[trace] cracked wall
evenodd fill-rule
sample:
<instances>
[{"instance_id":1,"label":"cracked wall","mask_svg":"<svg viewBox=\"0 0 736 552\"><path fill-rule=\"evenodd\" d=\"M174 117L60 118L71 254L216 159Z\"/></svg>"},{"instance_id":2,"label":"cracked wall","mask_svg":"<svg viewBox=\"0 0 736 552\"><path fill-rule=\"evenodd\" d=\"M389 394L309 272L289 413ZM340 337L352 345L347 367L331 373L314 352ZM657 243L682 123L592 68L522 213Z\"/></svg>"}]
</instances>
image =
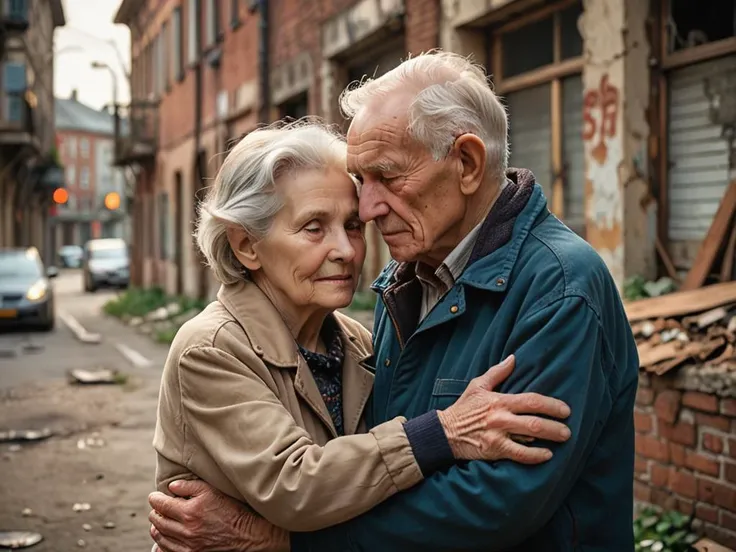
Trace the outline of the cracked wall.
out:
<instances>
[{"instance_id":1,"label":"cracked wall","mask_svg":"<svg viewBox=\"0 0 736 552\"><path fill-rule=\"evenodd\" d=\"M648 62L650 49L646 33L646 23L650 2L642 0L585 0L579 28L584 40L584 100L583 107L586 174L586 217L587 239L605 261L620 290L626 277L636 274L652 277L656 269L654 254L654 236L656 216L647 178L647 145L649 131L646 114L648 106L650 79Z\"/></svg>"}]
</instances>

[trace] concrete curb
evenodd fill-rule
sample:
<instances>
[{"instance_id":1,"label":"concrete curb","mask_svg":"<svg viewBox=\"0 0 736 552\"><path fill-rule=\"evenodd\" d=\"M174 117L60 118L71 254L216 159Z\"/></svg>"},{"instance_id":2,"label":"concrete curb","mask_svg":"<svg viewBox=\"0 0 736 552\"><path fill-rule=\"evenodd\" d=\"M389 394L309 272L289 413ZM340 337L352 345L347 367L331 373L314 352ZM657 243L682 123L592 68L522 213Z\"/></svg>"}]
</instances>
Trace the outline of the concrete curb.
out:
<instances>
[{"instance_id":1,"label":"concrete curb","mask_svg":"<svg viewBox=\"0 0 736 552\"><path fill-rule=\"evenodd\" d=\"M99 344L101 341L101 335L98 333L94 333L88 332L71 314L62 311L58 316L62 321L66 325L79 341L89 344Z\"/></svg>"}]
</instances>

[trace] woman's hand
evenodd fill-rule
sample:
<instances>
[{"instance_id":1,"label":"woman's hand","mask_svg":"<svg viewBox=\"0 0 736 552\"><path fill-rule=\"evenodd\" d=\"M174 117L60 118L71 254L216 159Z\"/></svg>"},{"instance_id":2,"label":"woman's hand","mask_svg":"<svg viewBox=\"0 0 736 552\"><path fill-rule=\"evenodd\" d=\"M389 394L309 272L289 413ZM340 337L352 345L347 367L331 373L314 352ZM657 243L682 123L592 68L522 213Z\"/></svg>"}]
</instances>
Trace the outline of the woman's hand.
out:
<instances>
[{"instance_id":1,"label":"woman's hand","mask_svg":"<svg viewBox=\"0 0 736 552\"><path fill-rule=\"evenodd\" d=\"M492 391L511 374L516 359L511 355L501 363L491 368L484 374L472 380L465 391L455 404L437 413L455 458L469 460L493 460L506 459L525 464L543 463L552 457L552 452L547 448L526 446L522 442L529 443L537 439L562 443L570 438L571 432L565 424L539 416L566 419L570 414L570 408L562 401L535 393L507 394Z\"/></svg>"}]
</instances>

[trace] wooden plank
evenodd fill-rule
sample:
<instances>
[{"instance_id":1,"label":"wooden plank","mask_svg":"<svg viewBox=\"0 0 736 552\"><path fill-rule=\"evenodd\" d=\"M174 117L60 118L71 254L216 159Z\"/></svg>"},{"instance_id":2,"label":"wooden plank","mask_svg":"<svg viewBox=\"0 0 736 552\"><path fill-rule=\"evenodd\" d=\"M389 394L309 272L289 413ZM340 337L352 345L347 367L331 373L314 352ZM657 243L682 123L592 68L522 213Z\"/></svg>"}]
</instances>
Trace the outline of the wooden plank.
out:
<instances>
[{"instance_id":1,"label":"wooden plank","mask_svg":"<svg viewBox=\"0 0 736 552\"><path fill-rule=\"evenodd\" d=\"M678 282L680 281L678 274L670 256L668 252L664 246L659 236L655 237L655 245L657 252L658 252L667 272L668 275L673 281Z\"/></svg>"},{"instance_id":2,"label":"wooden plank","mask_svg":"<svg viewBox=\"0 0 736 552\"><path fill-rule=\"evenodd\" d=\"M732 280L734 275L734 264L736 253L736 214L732 221L732 227L730 237L727 243L721 268L720 278L722 282L724 282Z\"/></svg>"},{"instance_id":3,"label":"wooden plank","mask_svg":"<svg viewBox=\"0 0 736 552\"><path fill-rule=\"evenodd\" d=\"M736 52L736 37L732 37L712 42L689 48L683 49L665 56L662 63L663 69L667 71L717 57L721 57Z\"/></svg>"},{"instance_id":4,"label":"wooden plank","mask_svg":"<svg viewBox=\"0 0 736 552\"><path fill-rule=\"evenodd\" d=\"M552 212L559 218L564 220L564 196L563 173L563 150L562 137L563 127L561 82L558 78L551 82L551 143L552 173L554 177L552 189Z\"/></svg>"},{"instance_id":5,"label":"wooden plank","mask_svg":"<svg viewBox=\"0 0 736 552\"><path fill-rule=\"evenodd\" d=\"M582 57L574 57L556 64L550 64L541 68L516 76L499 80L496 88L497 93L502 95L548 82L556 78L562 78L582 72L584 61Z\"/></svg>"},{"instance_id":6,"label":"wooden plank","mask_svg":"<svg viewBox=\"0 0 736 552\"><path fill-rule=\"evenodd\" d=\"M707 538L703 538L696 542L693 546L698 552L735 552L734 550L721 545Z\"/></svg>"},{"instance_id":7,"label":"wooden plank","mask_svg":"<svg viewBox=\"0 0 736 552\"><path fill-rule=\"evenodd\" d=\"M731 303L736 303L736 282L726 282L687 291L683 291L652 298L629 302L624 304L628 319L631 322L662 317L680 316L711 309Z\"/></svg>"},{"instance_id":8,"label":"wooden plank","mask_svg":"<svg viewBox=\"0 0 736 552\"><path fill-rule=\"evenodd\" d=\"M680 289L685 290L691 290L701 287L709 274L714 261L720 249L729 227L730 222L736 209L736 179L729 184L729 185L720 203L707 234L702 244L691 269Z\"/></svg>"}]
</instances>

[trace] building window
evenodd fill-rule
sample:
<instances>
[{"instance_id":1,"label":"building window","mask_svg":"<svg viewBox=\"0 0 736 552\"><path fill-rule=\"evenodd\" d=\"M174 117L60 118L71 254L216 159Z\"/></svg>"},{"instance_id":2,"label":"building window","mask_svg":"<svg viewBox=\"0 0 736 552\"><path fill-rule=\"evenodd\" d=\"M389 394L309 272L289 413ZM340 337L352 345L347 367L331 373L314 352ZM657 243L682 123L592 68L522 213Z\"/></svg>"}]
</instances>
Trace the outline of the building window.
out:
<instances>
[{"instance_id":1,"label":"building window","mask_svg":"<svg viewBox=\"0 0 736 552\"><path fill-rule=\"evenodd\" d=\"M77 141L75 137L67 137L65 141L66 152L67 156L71 159L75 159L77 155Z\"/></svg>"},{"instance_id":2,"label":"building window","mask_svg":"<svg viewBox=\"0 0 736 552\"><path fill-rule=\"evenodd\" d=\"M162 192L159 196L158 216L159 224L159 255L161 260L168 260L170 257L169 243L170 237L170 211L168 193Z\"/></svg>"},{"instance_id":3,"label":"building window","mask_svg":"<svg viewBox=\"0 0 736 552\"><path fill-rule=\"evenodd\" d=\"M86 138L82 138L80 141L80 156L84 159L85 159L89 158L90 146L89 140Z\"/></svg>"},{"instance_id":4,"label":"building window","mask_svg":"<svg viewBox=\"0 0 736 552\"><path fill-rule=\"evenodd\" d=\"M171 64L173 79L180 81L184 78L183 55L183 25L181 13L181 7L174 8L171 25L172 45L171 43L172 60Z\"/></svg>"},{"instance_id":5,"label":"building window","mask_svg":"<svg viewBox=\"0 0 736 552\"><path fill-rule=\"evenodd\" d=\"M241 22L240 15L240 0L231 0L230 15L230 20L231 28L235 29L239 26Z\"/></svg>"},{"instance_id":6,"label":"building window","mask_svg":"<svg viewBox=\"0 0 736 552\"><path fill-rule=\"evenodd\" d=\"M308 115L308 97L306 92L288 100L279 106L280 118L288 118L293 120L297 120Z\"/></svg>"},{"instance_id":7,"label":"building window","mask_svg":"<svg viewBox=\"0 0 736 552\"><path fill-rule=\"evenodd\" d=\"M205 23L206 27L205 42L206 47L210 47L218 40L220 31L218 0L206 0L206 14Z\"/></svg>"},{"instance_id":8,"label":"building window","mask_svg":"<svg viewBox=\"0 0 736 552\"><path fill-rule=\"evenodd\" d=\"M67 186L76 187L77 184L76 179L76 165L66 165L66 172L65 178Z\"/></svg>"},{"instance_id":9,"label":"building window","mask_svg":"<svg viewBox=\"0 0 736 552\"><path fill-rule=\"evenodd\" d=\"M88 167L82 167L80 172L79 183L79 187L82 189L89 189L90 185L90 176Z\"/></svg>"},{"instance_id":10,"label":"building window","mask_svg":"<svg viewBox=\"0 0 736 552\"><path fill-rule=\"evenodd\" d=\"M654 184L652 188L658 191L658 235L671 260L668 275L673 269L682 277L697 264L699 254L734 178L733 150L726 135L736 120L734 103L736 84L736 3L732 0L712 0L704 10L701 5L685 0L657 0L654 4L658 9L660 19L656 27L662 29L659 44L651 46L663 71L656 74L659 94L655 105L649 105L654 115L651 131L659 139L656 149L659 158L650 174ZM720 276L727 279L731 276L725 270Z\"/></svg>"},{"instance_id":11,"label":"building window","mask_svg":"<svg viewBox=\"0 0 736 552\"><path fill-rule=\"evenodd\" d=\"M188 61L189 65L195 63L198 59L201 47L200 43L201 17L201 9L200 0L188 0L187 26L188 30L187 35Z\"/></svg>"},{"instance_id":12,"label":"building window","mask_svg":"<svg viewBox=\"0 0 736 552\"><path fill-rule=\"evenodd\" d=\"M171 65L170 52L171 37L169 21L163 23L159 37L160 41L161 53L162 89L169 90L171 83L172 69Z\"/></svg>"},{"instance_id":13,"label":"building window","mask_svg":"<svg viewBox=\"0 0 736 552\"><path fill-rule=\"evenodd\" d=\"M582 60L583 42L576 23L582 13L582 2L561 2L557 9L546 8L519 18L494 30L490 56L496 91L504 98L509 114L509 145L511 153L509 163L511 167L531 169L545 193L552 211L572 229L581 235L585 236L585 169L584 165Z\"/></svg>"},{"instance_id":14,"label":"building window","mask_svg":"<svg viewBox=\"0 0 736 552\"><path fill-rule=\"evenodd\" d=\"M28 22L28 4L27 0L3 0L3 14L9 19L13 21L24 22Z\"/></svg>"}]
</instances>

